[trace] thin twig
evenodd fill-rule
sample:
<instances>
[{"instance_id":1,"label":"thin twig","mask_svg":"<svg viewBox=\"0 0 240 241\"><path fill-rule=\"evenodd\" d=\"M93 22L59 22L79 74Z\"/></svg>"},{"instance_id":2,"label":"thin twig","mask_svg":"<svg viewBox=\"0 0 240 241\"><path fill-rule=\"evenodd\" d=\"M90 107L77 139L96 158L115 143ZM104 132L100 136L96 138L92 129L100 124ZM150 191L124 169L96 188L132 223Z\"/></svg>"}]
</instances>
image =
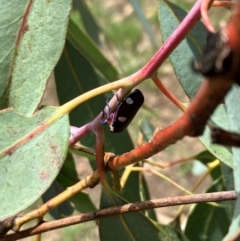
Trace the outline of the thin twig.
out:
<instances>
[{"instance_id":1,"label":"thin twig","mask_svg":"<svg viewBox=\"0 0 240 241\"><path fill-rule=\"evenodd\" d=\"M14 220L14 224L12 228L14 231L18 231L23 224L37 218L39 219L52 209L59 205L63 202L67 200L74 195L79 192L89 187L91 188L97 185L99 181L99 176L97 171L95 171L95 172L85 178L74 185L69 187L64 191L59 194L45 203L38 208L22 216L16 217Z\"/></svg>"},{"instance_id":2,"label":"thin twig","mask_svg":"<svg viewBox=\"0 0 240 241\"><path fill-rule=\"evenodd\" d=\"M116 206L99 210L99 211L82 214L71 217L65 218L59 220L46 222L40 224L35 227L12 234L7 235L1 238L1 241L11 241L27 237L41 233L60 228L72 225L94 220L118 215L133 212L149 209L156 208L173 206L190 204L197 203L209 202L224 201L235 200L237 196L235 191L227 191L223 192L218 192L202 194L198 194L186 196L179 196L171 198L165 198L152 200L141 202L127 204L120 206Z\"/></svg>"},{"instance_id":3,"label":"thin twig","mask_svg":"<svg viewBox=\"0 0 240 241\"><path fill-rule=\"evenodd\" d=\"M163 174L153 169L152 169L145 167L140 167L136 166L138 167L133 166L133 168L131 165L130 170L135 171L144 172L148 172L159 177L168 182L175 187L189 195L192 195L193 193L189 191L180 185L169 178Z\"/></svg>"},{"instance_id":4,"label":"thin twig","mask_svg":"<svg viewBox=\"0 0 240 241\"><path fill-rule=\"evenodd\" d=\"M232 1L214 1L212 5L214 7L229 7L229 8L234 6L234 2Z\"/></svg>"}]
</instances>

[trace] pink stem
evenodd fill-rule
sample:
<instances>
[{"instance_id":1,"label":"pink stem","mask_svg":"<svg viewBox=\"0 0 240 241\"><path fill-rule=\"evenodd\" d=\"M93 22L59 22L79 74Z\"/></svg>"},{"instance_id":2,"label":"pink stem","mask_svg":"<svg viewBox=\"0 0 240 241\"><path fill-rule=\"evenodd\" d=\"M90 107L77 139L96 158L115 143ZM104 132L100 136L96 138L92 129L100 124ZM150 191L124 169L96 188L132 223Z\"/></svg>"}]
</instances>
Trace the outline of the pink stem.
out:
<instances>
[{"instance_id":1,"label":"pink stem","mask_svg":"<svg viewBox=\"0 0 240 241\"><path fill-rule=\"evenodd\" d=\"M140 71L142 74L144 79L151 77L156 73L158 69L162 64L169 56L171 53L179 44L185 37L188 33L194 26L195 24L201 17L200 11L202 0L198 0L187 15L171 35L164 43L161 47L157 52L150 60Z\"/></svg>"}]
</instances>

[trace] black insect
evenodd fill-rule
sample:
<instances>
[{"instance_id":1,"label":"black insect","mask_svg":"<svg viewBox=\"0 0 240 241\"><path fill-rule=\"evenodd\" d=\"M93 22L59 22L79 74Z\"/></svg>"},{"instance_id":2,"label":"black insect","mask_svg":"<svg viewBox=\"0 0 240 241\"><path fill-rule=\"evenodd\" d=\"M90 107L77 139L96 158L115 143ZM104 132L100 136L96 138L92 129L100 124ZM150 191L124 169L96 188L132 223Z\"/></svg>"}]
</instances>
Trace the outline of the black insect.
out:
<instances>
[{"instance_id":1,"label":"black insect","mask_svg":"<svg viewBox=\"0 0 240 241\"><path fill-rule=\"evenodd\" d=\"M102 121L103 126L104 124L108 123L110 127L110 131L113 133L117 133L121 132L128 127L134 117L142 105L144 101L144 97L141 91L137 89L136 89L121 102L118 102L116 109L112 114L107 113L107 119ZM117 93L116 95L117 99L118 99ZM108 107L108 111L109 113L109 109ZM104 116L104 111L103 114Z\"/></svg>"}]
</instances>

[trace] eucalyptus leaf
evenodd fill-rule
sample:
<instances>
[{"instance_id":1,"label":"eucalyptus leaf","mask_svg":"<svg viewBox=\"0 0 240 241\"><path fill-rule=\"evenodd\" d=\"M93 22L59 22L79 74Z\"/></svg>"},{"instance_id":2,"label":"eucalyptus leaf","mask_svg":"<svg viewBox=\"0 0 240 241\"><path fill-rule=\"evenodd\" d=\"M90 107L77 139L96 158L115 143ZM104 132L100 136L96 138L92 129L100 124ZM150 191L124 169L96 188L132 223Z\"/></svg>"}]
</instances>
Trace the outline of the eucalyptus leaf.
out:
<instances>
[{"instance_id":1,"label":"eucalyptus leaf","mask_svg":"<svg viewBox=\"0 0 240 241\"><path fill-rule=\"evenodd\" d=\"M65 158L68 147L69 131L68 115L63 115L60 119L45 129L41 127L56 114L59 108L47 107L38 112L30 118L21 115L11 109L0 112L0 120L2 127L0 130L0 165L1 205L0 220L14 215L28 207L34 202L46 191L58 174Z\"/></svg>"},{"instance_id":2,"label":"eucalyptus leaf","mask_svg":"<svg viewBox=\"0 0 240 241\"><path fill-rule=\"evenodd\" d=\"M149 240L153 241L158 240L158 241L162 240L158 229L156 225L149 219L140 212L134 212L132 213L126 214L105 218L99 220L99 228L100 240L105 241L111 240L120 241L124 240L125 241L130 241L134 240L143 241ZM100 208L105 208L113 205L112 201L107 194L103 191L101 198L101 204ZM111 193L112 197L111 197L116 205L122 205L128 203L118 196Z\"/></svg>"},{"instance_id":3,"label":"eucalyptus leaf","mask_svg":"<svg viewBox=\"0 0 240 241\"><path fill-rule=\"evenodd\" d=\"M240 229L240 182L239 178L240 172L240 165L239 167L240 159L240 149L235 147L232 147L233 158L234 182L235 190L237 194L237 200L235 203L235 207L234 211L233 220L229 229L229 231L224 240L231 240L237 237L239 237ZM234 86L234 87L226 99L226 103L230 128L231 131L240 133L240 98L239 100L240 89L238 86Z\"/></svg>"},{"instance_id":4,"label":"eucalyptus leaf","mask_svg":"<svg viewBox=\"0 0 240 241\"><path fill-rule=\"evenodd\" d=\"M200 138L200 139L209 151L221 161L230 167L233 167L233 159L232 152L231 148L220 145L214 144L212 144L211 137L210 129L206 126L204 133ZM211 117L211 121L210 119L211 124L219 128L226 129L224 130L229 130L229 123L227 115L226 108L223 104L222 104L217 107L217 108L212 116Z\"/></svg>"},{"instance_id":5,"label":"eucalyptus leaf","mask_svg":"<svg viewBox=\"0 0 240 241\"><path fill-rule=\"evenodd\" d=\"M187 237L179 230L169 225L163 225L152 220L143 215L142 212L133 212L126 214L105 218L99 220L99 227L100 239L106 241L114 240L119 241L126 240L134 240L141 241L149 240L153 241L157 240L180 241L188 241ZM111 198L103 191L101 198L101 208L111 207L109 206L118 205L116 206L127 204L127 201L121 197L111 192Z\"/></svg>"},{"instance_id":6,"label":"eucalyptus leaf","mask_svg":"<svg viewBox=\"0 0 240 241\"><path fill-rule=\"evenodd\" d=\"M74 208L70 201L68 200L67 200L56 207L50 210L49 213L54 219L60 219L64 217L69 216L74 212ZM52 184L42 196L43 203L45 203L59 194L65 190L61 184L56 181L55 180Z\"/></svg>"},{"instance_id":7,"label":"eucalyptus leaf","mask_svg":"<svg viewBox=\"0 0 240 241\"><path fill-rule=\"evenodd\" d=\"M80 181L79 177L78 176L76 168L72 154L69 152L67 156L63 166L59 174L56 179L62 187L66 189L67 188L74 185ZM95 211L97 209L96 208L88 194L83 192L78 192L72 197L71 198L72 203L73 203L76 210L82 213L85 212Z\"/></svg>"},{"instance_id":8,"label":"eucalyptus leaf","mask_svg":"<svg viewBox=\"0 0 240 241\"><path fill-rule=\"evenodd\" d=\"M117 80L118 78L118 74L116 70L109 60L105 57L98 47L91 39L79 26L77 19L74 14L72 14L69 23L67 35L67 38L72 45L92 63L99 71L109 81Z\"/></svg>"},{"instance_id":9,"label":"eucalyptus leaf","mask_svg":"<svg viewBox=\"0 0 240 241\"><path fill-rule=\"evenodd\" d=\"M187 221L187 224L185 229L185 233L189 240L200 241L204 240L207 241L217 241L221 240L227 232L231 221L231 214L228 208L227 202L223 202L222 207L218 207L205 203L200 203L196 205L191 212ZM223 183L222 178L219 178L208 190L207 192L214 192L225 191Z\"/></svg>"},{"instance_id":10,"label":"eucalyptus leaf","mask_svg":"<svg viewBox=\"0 0 240 241\"><path fill-rule=\"evenodd\" d=\"M140 126L141 134L142 132L145 141L147 142L151 140L153 136L154 132L154 130L155 130L153 125L147 121L141 121Z\"/></svg>"},{"instance_id":11,"label":"eucalyptus leaf","mask_svg":"<svg viewBox=\"0 0 240 241\"><path fill-rule=\"evenodd\" d=\"M0 102L3 106L7 97L8 101L8 106L13 107L19 112L30 117L35 112L39 105L46 87L47 81L61 54L64 45L69 16L71 8L71 0L58 0L44 1L46 0L30 1L23 0L8 1L0 0L0 11L1 16L0 25L0 49L2 56L0 66L0 87ZM8 95L6 95L6 91L7 85L9 88Z\"/></svg>"},{"instance_id":12,"label":"eucalyptus leaf","mask_svg":"<svg viewBox=\"0 0 240 241\"><path fill-rule=\"evenodd\" d=\"M73 0L73 8L78 10L80 12L82 21L84 25L85 29L89 35L98 46L102 45L101 44L100 37L100 33L101 35L102 31L98 25L94 17L88 7L84 0Z\"/></svg>"},{"instance_id":13,"label":"eucalyptus leaf","mask_svg":"<svg viewBox=\"0 0 240 241\"><path fill-rule=\"evenodd\" d=\"M142 8L141 5L138 0L129 0L129 1L133 7L136 14L140 22L147 33L153 45L157 48L159 47L159 43L158 43L150 25L145 16Z\"/></svg>"},{"instance_id":14,"label":"eucalyptus leaf","mask_svg":"<svg viewBox=\"0 0 240 241\"><path fill-rule=\"evenodd\" d=\"M212 162L216 160L216 157L213 155L208 151L203 151L194 157L196 158L194 159L201 161L204 165L208 165L207 164ZM213 169L210 174L213 180L215 180L219 179L222 174L221 169L219 164L218 166Z\"/></svg>"},{"instance_id":15,"label":"eucalyptus leaf","mask_svg":"<svg viewBox=\"0 0 240 241\"><path fill-rule=\"evenodd\" d=\"M185 92L191 100L194 97L202 81L202 76L198 75L191 70L190 66L190 62L195 58L199 58L202 52L202 48L204 45L207 34L206 28L204 26L201 22L198 22L185 38L170 55L170 60L174 69L176 75ZM159 0L158 7L159 18L161 34L162 34L163 41L166 41L177 27L187 14L185 10L181 8L177 5L166 0Z\"/></svg>"},{"instance_id":16,"label":"eucalyptus leaf","mask_svg":"<svg viewBox=\"0 0 240 241\"><path fill-rule=\"evenodd\" d=\"M14 1L8 2L4 0L0 0L0 17L1 15L0 22L1 27L0 32L0 50L1 54L0 63L0 110L7 106L7 89L12 71L13 57L14 59L16 40L17 42L18 34L19 30L21 27L22 20L25 13L30 0L24 0Z\"/></svg>"}]
</instances>

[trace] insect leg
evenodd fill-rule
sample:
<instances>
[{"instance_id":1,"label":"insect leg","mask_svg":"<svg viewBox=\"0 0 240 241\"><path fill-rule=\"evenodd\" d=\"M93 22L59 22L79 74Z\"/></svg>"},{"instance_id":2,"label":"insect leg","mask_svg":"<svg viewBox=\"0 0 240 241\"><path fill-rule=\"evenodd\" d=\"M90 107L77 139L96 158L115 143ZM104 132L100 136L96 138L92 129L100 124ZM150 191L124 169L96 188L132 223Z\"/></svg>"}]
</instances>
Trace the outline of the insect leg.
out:
<instances>
[{"instance_id":1,"label":"insect leg","mask_svg":"<svg viewBox=\"0 0 240 241\"><path fill-rule=\"evenodd\" d=\"M107 99L106 104L103 108L102 113L102 117L101 124L104 125L111 119L110 114L110 107L108 103L109 102ZM105 114L105 110L106 108L106 112L107 118L105 120L103 119Z\"/></svg>"},{"instance_id":2,"label":"insect leg","mask_svg":"<svg viewBox=\"0 0 240 241\"><path fill-rule=\"evenodd\" d=\"M102 117L101 124L104 125L110 122L111 122L112 117L113 119L114 113L113 116L110 112L109 99L106 102L106 104L103 108L102 113ZM120 103L117 92L115 95L117 99L117 104L115 112L117 110ZM107 117L104 121L104 116L106 112Z\"/></svg>"}]
</instances>

